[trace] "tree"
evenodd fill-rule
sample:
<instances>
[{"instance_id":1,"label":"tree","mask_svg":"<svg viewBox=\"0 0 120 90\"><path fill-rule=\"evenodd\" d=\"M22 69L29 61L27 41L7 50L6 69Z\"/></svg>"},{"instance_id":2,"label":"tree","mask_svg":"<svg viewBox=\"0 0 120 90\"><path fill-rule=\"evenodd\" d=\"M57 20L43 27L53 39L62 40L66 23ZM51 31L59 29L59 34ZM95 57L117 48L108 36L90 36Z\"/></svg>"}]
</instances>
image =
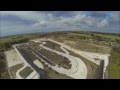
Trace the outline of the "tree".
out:
<instances>
[{"instance_id":1,"label":"tree","mask_svg":"<svg viewBox=\"0 0 120 90\"><path fill-rule=\"evenodd\" d=\"M116 39L116 42L120 44L120 39Z\"/></svg>"},{"instance_id":2,"label":"tree","mask_svg":"<svg viewBox=\"0 0 120 90\"><path fill-rule=\"evenodd\" d=\"M101 41L102 39L102 37L98 36L94 36L95 38L95 40Z\"/></svg>"}]
</instances>

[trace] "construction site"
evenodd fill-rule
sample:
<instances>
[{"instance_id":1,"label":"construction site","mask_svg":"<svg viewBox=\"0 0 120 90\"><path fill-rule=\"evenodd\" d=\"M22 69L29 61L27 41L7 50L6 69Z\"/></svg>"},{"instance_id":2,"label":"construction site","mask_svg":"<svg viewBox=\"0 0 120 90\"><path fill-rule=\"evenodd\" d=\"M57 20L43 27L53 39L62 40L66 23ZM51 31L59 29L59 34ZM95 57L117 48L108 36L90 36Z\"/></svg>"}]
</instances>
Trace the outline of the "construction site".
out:
<instances>
[{"instance_id":1,"label":"construction site","mask_svg":"<svg viewBox=\"0 0 120 90\"><path fill-rule=\"evenodd\" d=\"M8 65L11 76L11 78L22 79L104 79L104 75L106 71L106 68L108 64L108 55L96 53L87 52L79 50L78 50L58 41L56 41L52 39L47 38L43 38L41 39L34 39L29 41L29 42L18 44L16 44L12 46L14 49L5 52Z\"/></svg>"}]
</instances>

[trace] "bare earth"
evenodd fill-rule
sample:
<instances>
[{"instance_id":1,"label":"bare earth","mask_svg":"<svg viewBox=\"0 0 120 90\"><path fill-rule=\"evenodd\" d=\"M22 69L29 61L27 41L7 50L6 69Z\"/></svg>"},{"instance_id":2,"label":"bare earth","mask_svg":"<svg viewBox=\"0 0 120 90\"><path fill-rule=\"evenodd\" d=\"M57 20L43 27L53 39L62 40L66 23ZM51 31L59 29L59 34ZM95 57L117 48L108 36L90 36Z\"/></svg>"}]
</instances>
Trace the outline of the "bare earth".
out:
<instances>
[{"instance_id":1,"label":"bare earth","mask_svg":"<svg viewBox=\"0 0 120 90\"><path fill-rule=\"evenodd\" d=\"M15 49L11 50L5 52L8 64L8 67L11 67L15 65L20 64L22 63L21 59L18 55Z\"/></svg>"}]
</instances>

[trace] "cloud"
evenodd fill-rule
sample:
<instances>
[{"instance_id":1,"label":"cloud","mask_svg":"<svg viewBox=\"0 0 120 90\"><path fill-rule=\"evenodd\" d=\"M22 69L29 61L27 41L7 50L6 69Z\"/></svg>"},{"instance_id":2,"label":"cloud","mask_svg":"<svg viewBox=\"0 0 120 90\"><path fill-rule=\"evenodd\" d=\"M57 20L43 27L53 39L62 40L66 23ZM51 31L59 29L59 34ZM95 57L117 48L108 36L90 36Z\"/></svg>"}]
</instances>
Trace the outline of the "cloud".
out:
<instances>
[{"instance_id":1,"label":"cloud","mask_svg":"<svg viewBox=\"0 0 120 90\"><path fill-rule=\"evenodd\" d=\"M80 30L87 29L99 31L106 30L109 32L111 30L113 30L113 33L115 30L119 30L120 18L119 19L120 13L120 12L116 11L81 11L38 11L40 12L36 11L0 11L0 15L1 19L0 22L2 23L0 28L3 35L3 32L7 32L4 34L10 34L6 31L10 31L12 33L16 33L33 32L40 32L44 30L48 32L52 30L54 31L61 30Z\"/></svg>"},{"instance_id":2,"label":"cloud","mask_svg":"<svg viewBox=\"0 0 120 90\"><path fill-rule=\"evenodd\" d=\"M9 16L9 15L18 17L19 18L26 20L38 21L39 20L47 19L47 14L41 13L43 12L39 13L31 11L1 11L0 14L1 12L1 16Z\"/></svg>"},{"instance_id":3,"label":"cloud","mask_svg":"<svg viewBox=\"0 0 120 90\"><path fill-rule=\"evenodd\" d=\"M44 25L44 26L48 26L59 27L61 28L61 25L64 29L66 27L79 26L79 29L81 25L87 25L91 26L96 24L97 21L96 20L94 17L88 16L81 14L77 14L77 15L70 17L62 17L64 16L58 17L54 17L56 18L52 19L53 17L51 14L51 18L47 19L49 20L40 21L34 24L33 26L39 26L40 27Z\"/></svg>"},{"instance_id":4,"label":"cloud","mask_svg":"<svg viewBox=\"0 0 120 90\"><path fill-rule=\"evenodd\" d=\"M103 20L98 23L98 27L104 27L109 25L109 23L107 19L105 19Z\"/></svg>"},{"instance_id":5,"label":"cloud","mask_svg":"<svg viewBox=\"0 0 120 90\"><path fill-rule=\"evenodd\" d=\"M112 18L117 21L120 21L120 11L116 11L112 12Z\"/></svg>"}]
</instances>

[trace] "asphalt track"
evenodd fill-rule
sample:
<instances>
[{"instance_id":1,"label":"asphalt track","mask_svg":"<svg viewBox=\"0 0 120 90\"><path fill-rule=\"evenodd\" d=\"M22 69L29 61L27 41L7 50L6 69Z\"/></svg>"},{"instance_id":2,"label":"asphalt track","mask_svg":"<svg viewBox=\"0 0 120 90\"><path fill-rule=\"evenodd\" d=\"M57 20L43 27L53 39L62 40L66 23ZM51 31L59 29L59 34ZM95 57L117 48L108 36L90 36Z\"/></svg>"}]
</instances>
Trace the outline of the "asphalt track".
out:
<instances>
[{"instance_id":1,"label":"asphalt track","mask_svg":"<svg viewBox=\"0 0 120 90\"><path fill-rule=\"evenodd\" d=\"M53 66L55 66L55 63L54 63L50 60L41 54L41 52L37 50L35 50L28 45L27 45L34 53L44 60L48 63Z\"/></svg>"},{"instance_id":2,"label":"asphalt track","mask_svg":"<svg viewBox=\"0 0 120 90\"><path fill-rule=\"evenodd\" d=\"M100 63L98 76L98 79L103 79L103 76L104 72L103 74L104 70L103 72L104 68L104 60L101 60Z\"/></svg>"},{"instance_id":3,"label":"asphalt track","mask_svg":"<svg viewBox=\"0 0 120 90\"><path fill-rule=\"evenodd\" d=\"M17 48L21 54L30 65L36 70L40 77L40 79L46 79L46 76L43 70L37 67L32 61L31 59L30 61L30 59L25 53L22 49L18 48Z\"/></svg>"}]
</instances>

